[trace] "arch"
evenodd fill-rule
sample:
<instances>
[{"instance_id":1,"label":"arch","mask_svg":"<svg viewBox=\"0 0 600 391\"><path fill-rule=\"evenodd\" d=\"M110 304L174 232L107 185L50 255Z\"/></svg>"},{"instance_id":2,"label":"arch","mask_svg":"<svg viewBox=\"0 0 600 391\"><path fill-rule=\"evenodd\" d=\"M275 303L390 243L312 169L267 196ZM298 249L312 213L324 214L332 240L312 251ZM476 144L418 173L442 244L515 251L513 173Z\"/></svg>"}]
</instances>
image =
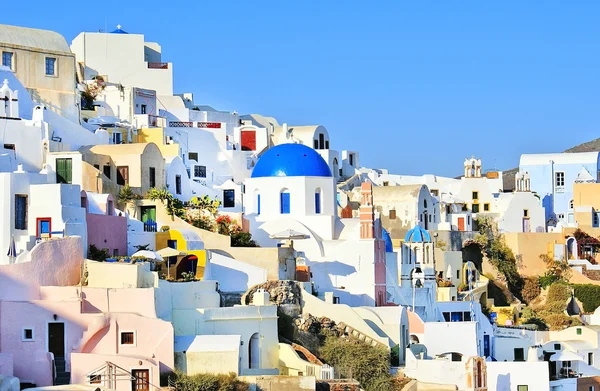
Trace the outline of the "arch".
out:
<instances>
[{"instance_id":1,"label":"arch","mask_svg":"<svg viewBox=\"0 0 600 391\"><path fill-rule=\"evenodd\" d=\"M463 263L462 272L462 277L463 281L462 282L468 285L469 284L469 280L473 283L473 287L479 279L478 276L479 271L478 270L475 266L475 264L471 261L467 261Z\"/></svg>"},{"instance_id":2,"label":"arch","mask_svg":"<svg viewBox=\"0 0 600 391\"><path fill-rule=\"evenodd\" d=\"M320 187L319 187L315 189L315 198L314 196L315 203L314 208L315 206L315 214L321 214L322 212L322 191Z\"/></svg>"},{"instance_id":3,"label":"arch","mask_svg":"<svg viewBox=\"0 0 600 391\"><path fill-rule=\"evenodd\" d=\"M333 175L336 176L339 174L339 163L337 158L334 158L333 161L333 168L332 166L333 171Z\"/></svg>"},{"instance_id":4,"label":"arch","mask_svg":"<svg viewBox=\"0 0 600 391\"><path fill-rule=\"evenodd\" d=\"M569 237L566 242L566 260L577 259L578 259L578 249L577 240L573 237Z\"/></svg>"},{"instance_id":5,"label":"arch","mask_svg":"<svg viewBox=\"0 0 600 391\"><path fill-rule=\"evenodd\" d=\"M256 369L260 368L260 338L258 333L254 333L251 337L248 344L248 349L249 369Z\"/></svg>"},{"instance_id":6,"label":"arch","mask_svg":"<svg viewBox=\"0 0 600 391\"><path fill-rule=\"evenodd\" d=\"M283 188L280 192L280 214L290 214L291 206L291 197L289 189L285 188Z\"/></svg>"},{"instance_id":7,"label":"arch","mask_svg":"<svg viewBox=\"0 0 600 391\"><path fill-rule=\"evenodd\" d=\"M197 271L198 257L195 255L188 255L179 262L176 267L176 279L183 278L181 273L191 273L195 276Z\"/></svg>"},{"instance_id":8,"label":"arch","mask_svg":"<svg viewBox=\"0 0 600 391\"><path fill-rule=\"evenodd\" d=\"M477 270L482 271L483 260L483 256L481 247L476 241L468 240L464 242L462 249L462 259L465 261L471 261L475 266Z\"/></svg>"}]
</instances>

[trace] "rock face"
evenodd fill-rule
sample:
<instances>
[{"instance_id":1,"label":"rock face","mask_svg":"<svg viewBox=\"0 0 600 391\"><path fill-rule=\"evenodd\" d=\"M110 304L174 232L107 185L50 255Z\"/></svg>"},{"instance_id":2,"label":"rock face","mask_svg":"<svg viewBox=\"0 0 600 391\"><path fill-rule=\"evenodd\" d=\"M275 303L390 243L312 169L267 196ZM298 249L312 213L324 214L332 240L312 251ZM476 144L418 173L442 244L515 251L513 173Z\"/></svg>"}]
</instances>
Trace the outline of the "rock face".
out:
<instances>
[{"instance_id":1,"label":"rock face","mask_svg":"<svg viewBox=\"0 0 600 391\"><path fill-rule=\"evenodd\" d=\"M301 306L301 288L295 281L283 280L276 280L274 281L269 281L254 286L243 295L241 299L242 303L249 305L251 304L253 295L257 290L262 288L269 293L271 302L280 306L285 305Z\"/></svg>"},{"instance_id":2,"label":"rock face","mask_svg":"<svg viewBox=\"0 0 600 391\"><path fill-rule=\"evenodd\" d=\"M326 317L316 317L310 314L306 313L299 317L294 319L294 323L297 329L301 332L307 332L313 334L319 334L323 330L327 330L337 334L343 332L343 330L330 319Z\"/></svg>"}]
</instances>

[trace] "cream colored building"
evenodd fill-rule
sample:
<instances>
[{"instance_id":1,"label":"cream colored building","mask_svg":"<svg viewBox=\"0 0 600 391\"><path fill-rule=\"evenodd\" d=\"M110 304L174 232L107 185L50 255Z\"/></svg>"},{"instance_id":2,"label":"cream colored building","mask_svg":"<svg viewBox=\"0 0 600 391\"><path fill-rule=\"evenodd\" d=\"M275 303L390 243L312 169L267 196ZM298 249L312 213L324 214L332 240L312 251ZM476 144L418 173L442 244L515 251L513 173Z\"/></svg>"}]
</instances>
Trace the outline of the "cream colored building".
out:
<instances>
[{"instance_id":1,"label":"cream colored building","mask_svg":"<svg viewBox=\"0 0 600 391\"><path fill-rule=\"evenodd\" d=\"M75 56L71 51L64 37L57 33L52 31L5 25L0 25L0 43L1 65L5 66L12 70L27 89L34 101L57 113L73 122L79 123L80 98L76 89L76 71Z\"/></svg>"}]
</instances>

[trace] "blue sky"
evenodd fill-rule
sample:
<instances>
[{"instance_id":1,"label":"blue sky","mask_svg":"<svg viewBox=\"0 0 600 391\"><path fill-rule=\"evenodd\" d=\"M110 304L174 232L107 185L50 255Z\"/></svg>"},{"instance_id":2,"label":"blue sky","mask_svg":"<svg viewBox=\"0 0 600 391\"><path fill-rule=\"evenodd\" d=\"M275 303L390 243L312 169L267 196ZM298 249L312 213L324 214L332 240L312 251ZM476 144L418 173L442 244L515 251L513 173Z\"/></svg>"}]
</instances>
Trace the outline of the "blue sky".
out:
<instances>
[{"instance_id":1,"label":"blue sky","mask_svg":"<svg viewBox=\"0 0 600 391\"><path fill-rule=\"evenodd\" d=\"M110 32L118 23L128 32L146 34L146 40L162 44L164 61L174 62L174 85L176 92L193 92L197 104L209 104L219 109L273 116L292 125L323 124L330 133L333 149L359 150L362 166L389 168L393 173L412 174L431 173L452 176L461 174L464 157L473 155L483 158L484 169L517 167L520 153L557 152L599 136L600 50L599 1L476 1L458 0L436 1L259 1L104 1L73 6L71 1L58 0L49 7L46 1L30 0L3 4L0 23L56 30L70 42L80 31L97 31L107 25Z\"/></svg>"}]
</instances>

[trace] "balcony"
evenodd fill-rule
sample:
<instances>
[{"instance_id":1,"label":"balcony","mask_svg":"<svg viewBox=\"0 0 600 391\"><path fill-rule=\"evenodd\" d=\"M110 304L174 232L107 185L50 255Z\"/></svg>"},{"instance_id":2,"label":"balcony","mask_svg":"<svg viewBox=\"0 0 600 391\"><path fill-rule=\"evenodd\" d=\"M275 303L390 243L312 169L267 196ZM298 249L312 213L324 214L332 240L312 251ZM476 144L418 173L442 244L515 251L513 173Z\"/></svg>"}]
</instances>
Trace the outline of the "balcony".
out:
<instances>
[{"instance_id":1,"label":"balcony","mask_svg":"<svg viewBox=\"0 0 600 391\"><path fill-rule=\"evenodd\" d=\"M168 63L158 62L148 62L147 64L149 69L167 69L169 68L169 64Z\"/></svg>"},{"instance_id":2,"label":"balcony","mask_svg":"<svg viewBox=\"0 0 600 391\"><path fill-rule=\"evenodd\" d=\"M138 129L142 128L157 127L162 128L166 127L167 121L166 117L159 116L147 114L135 114L134 118L135 126Z\"/></svg>"}]
</instances>

